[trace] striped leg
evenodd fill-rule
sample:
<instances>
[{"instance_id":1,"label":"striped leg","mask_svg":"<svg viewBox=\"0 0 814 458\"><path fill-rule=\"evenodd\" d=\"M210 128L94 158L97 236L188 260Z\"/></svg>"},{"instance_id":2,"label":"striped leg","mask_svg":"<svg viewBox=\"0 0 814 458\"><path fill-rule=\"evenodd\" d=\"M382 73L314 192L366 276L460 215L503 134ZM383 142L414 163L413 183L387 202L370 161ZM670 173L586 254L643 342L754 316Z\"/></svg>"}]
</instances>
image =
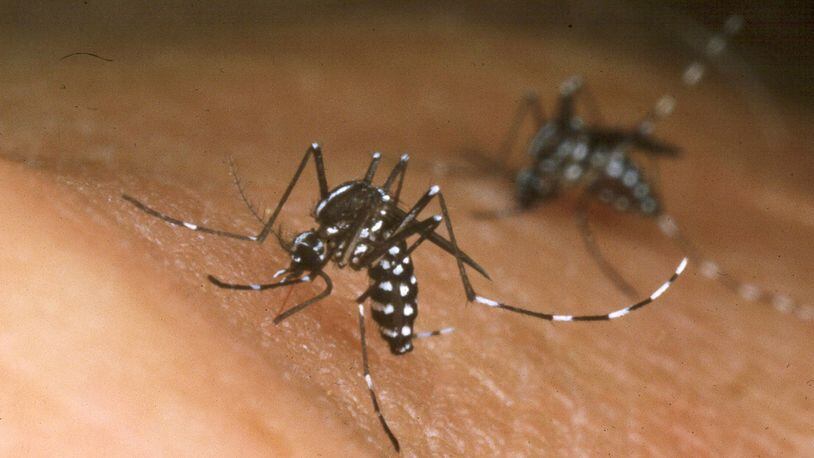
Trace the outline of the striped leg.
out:
<instances>
[{"instance_id":1,"label":"striped leg","mask_svg":"<svg viewBox=\"0 0 814 458\"><path fill-rule=\"evenodd\" d=\"M285 319L313 304L318 302L331 294L333 286L331 279L326 274L321 271L316 272L316 274L322 278L326 285L325 289L317 295L305 301L290 308L276 316L273 320L274 325L278 324Z\"/></svg>"},{"instance_id":2,"label":"striped leg","mask_svg":"<svg viewBox=\"0 0 814 458\"><path fill-rule=\"evenodd\" d=\"M670 279L665 282L647 298L629 306L610 313L597 315L574 315L554 314L538 312L509 305L480 296L475 296L475 301L487 306L501 309L550 321L561 321L565 322L578 321L595 321L610 320L622 317L653 302L669 289L669 288L683 272L687 264L687 258L684 258L679 265Z\"/></svg>"},{"instance_id":3,"label":"striped leg","mask_svg":"<svg viewBox=\"0 0 814 458\"><path fill-rule=\"evenodd\" d=\"M700 273L705 277L711 280L716 280L728 289L739 295L745 300L764 303L783 313L792 314L803 320L814 320L814 306L801 305L785 294L772 292L755 284L747 283L721 272L718 264L702 255L698 248L681 234L673 219L667 215L660 215L657 222L662 233L669 238L694 261L698 263Z\"/></svg>"},{"instance_id":4,"label":"striped leg","mask_svg":"<svg viewBox=\"0 0 814 458\"><path fill-rule=\"evenodd\" d=\"M370 184L376 172L379 163L381 159L381 153L375 151L372 155L372 159L367 171L363 180L364 182Z\"/></svg>"},{"instance_id":5,"label":"striped leg","mask_svg":"<svg viewBox=\"0 0 814 458\"><path fill-rule=\"evenodd\" d=\"M414 334L413 338L418 338L420 339L449 334L454 332L456 328L450 327L445 327L440 329L431 331L419 332Z\"/></svg>"},{"instance_id":6,"label":"striped leg","mask_svg":"<svg viewBox=\"0 0 814 458\"><path fill-rule=\"evenodd\" d=\"M406 169L409 161L409 155L405 153L401 156L400 160L392 170L382 187L385 192L389 194L394 181L398 178L398 182L396 186L396 190L394 194L392 194L395 203L398 204L400 198L400 194L403 186L404 177L406 173Z\"/></svg>"},{"instance_id":7,"label":"striped leg","mask_svg":"<svg viewBox=\"0 0 814 458\"><path fill-rule=\"evenodd\" d=\"M390 428L380 408L374 387L373 381L370 374L367 350L365 328L365 312L363 302L358 302L359 323L360 337L363 361L363 374L370 396L374 410L387 436L397 452L401 451L398 440Z\"/></svg>"},{"instance_id":8,"label":"striped leg","mask_svg":"<svg viewBox=\"0 0 814 458\"><path fill-rule=\"evenodd\" d=\"M682 74L682 82L685 88L689 89L699 84L706 72L707 64L704 60L711 60L719 56L726 48L730 39L741 30L744 22L742 17L735 15L727 18L720 32L708 39L704 47L704 59L697 59L686 66ZM635 133L648 136L654 129L657 122L673 113L677 98L669 95L661 96L654 106L637 125Z\"/></svg>"},{"instance_id":9,"label":"striped leg","mask_svg":"<svg viewBox=\"0 0 814 458\"><path fill-rule=\"evenodd\" d=\"M312 277L307 275L294 279L286 279L279 282L266 284L236 284L226 283L209 274L208 280L216 286L226 289L256 291L260 291L312 281ZM276 316L273 321L276 325L283 320L330 295L332 291L333 285L329 277L321 271L313 272L322 279L326 285L325 289L317 295L305 301L290 308Z\"/></svg>"},{"instance_id":10,"label":"striped leg","mask_svg":"<svg viewBox=\"0 0 814 458\"><path fill-rule=\"evenodd\" d=\"M208 280L216 286L220 288L238 290L242 290L261 291L306 282L310 282L311 280L310 276L305 276L295 279L279 281L275 283L259 284L236 284L226 283L211 275L207 275Z\"/></svg>"}]
</instances>

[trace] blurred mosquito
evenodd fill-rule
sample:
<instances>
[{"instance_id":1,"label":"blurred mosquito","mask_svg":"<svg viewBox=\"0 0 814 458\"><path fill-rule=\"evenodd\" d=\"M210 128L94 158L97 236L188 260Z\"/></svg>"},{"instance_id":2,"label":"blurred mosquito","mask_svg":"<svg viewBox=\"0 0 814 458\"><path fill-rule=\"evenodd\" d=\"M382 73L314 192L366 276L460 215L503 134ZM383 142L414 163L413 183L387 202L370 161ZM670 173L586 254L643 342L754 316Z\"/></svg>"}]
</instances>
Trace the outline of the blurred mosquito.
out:
<instances>
[{"instance_id":1,"label":"blurred mosquito","mask_svg":"<svg viewBox=\"0 0 814 458\"><path fill-rule=\"evenodd\" d=\"M765 302L786 313L793 312L803 319L814 319L814 308L797 306L788 296L771 292L721 273L717 264L705 258L695 246L681 234L673 219L665 212L659 193L630 153L638 151L651 158L678 157L679 148L652 136L657 122L673 112L677 100L671 95L663 95L650 111L633 128L613 128L585 123L576 113L575 102L577 95L587 89L580 77L573 77L561 84L557 110L553 118L547 120L538 97L529 93L522 101L496 159L473 151L474 158L488 165L489 169L502 171L511 176L515 184L515 208L477 213L484 218L506 217L529 210L536 205L554 198L567 189L578 186L583 187L577 202L576 215L579 229L587 249L605 275L628 297L637 297L638 293L604 256L595 241L588 222L589 206L595 200L609 205L621 212L634 212L654 219L663 234L675 242L691 259L699 263L701 275L716 280L745 299ZM516 141L520 127L530 114L537 129L527 148L532 163L516 172L507 169L512 148ZM724 52L730 38L743 27L743 18L731 15L725 22L721 31L710 38L704 48L705 59L712 59ZM707 66L701 59L686 66L681 76L684 87L691 88L703 79ZM587 92L593 111L598 112L592 96Z\"/></svg>"},{"instance_id":2,"label":"blurred mosquito","mask_svg":"<svg viewBox=\"0 0 814 458\"><path fill-rule=\"evenodd\" d=\"M612 313L593 315L572 315L543 313L509 305L476 294L465 269L466 264L488 279L486 271L459 248L443 194L438 186L431 186L411 208L405 210L398 205L409 157L404 154L381 185L374 185L373 180L381 158L381 153L374 153L364 177L346 182L332 189L328 188L321 147L315 143L309 147L271 216L265 221L247 199L232 165L233 176L243 201L264 227L255 235L248 235L211 228L178 219L159 212L128 195L121 196L139 209L170 224L194 231L241 240L261 243L273 233L290 257L290 265L273 275L282 279L276 282L240 284L225 282L209 274L208 280L217 287L235 290L263 291L321 279L325 286L319 294L278 314L272 321L276 324L331 294L333 282L324 270L330 261L340 268L349 267L354 270L367 270L371 285L356 299L361 343L363 374L375 413L394 448L400 451L400 445L381 411L369 368L365 326L365 300L370 299L373 319L378 325L380 335L388 343L392 354L403 355L413 350L413 339L449 334L454 328L445 328L434 331L416 332L413 325L418 313L417 295L418 288L411 255L418 246L428 241L454 257L467 300L488 306L545 320L562 322L610 320L624 316L653 302L669 288L686 267L686 258L681 262L671 277L647 298ZM299 233L290 241L285 240L273 226L311 157L315 164L320 199L313 210L316 227ZM422 219L420 214L436 198L442 213ZM447 239L435 232L443 220L447 234Z\"/></svg>"}]
</instances>

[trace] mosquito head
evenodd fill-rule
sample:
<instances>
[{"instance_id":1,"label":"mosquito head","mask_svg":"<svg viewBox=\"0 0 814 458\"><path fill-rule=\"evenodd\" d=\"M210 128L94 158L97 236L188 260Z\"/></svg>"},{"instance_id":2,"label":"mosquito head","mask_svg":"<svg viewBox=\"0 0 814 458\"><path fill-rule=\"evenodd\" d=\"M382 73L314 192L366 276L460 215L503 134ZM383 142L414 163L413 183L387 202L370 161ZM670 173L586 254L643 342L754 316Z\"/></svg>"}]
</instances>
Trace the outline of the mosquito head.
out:
<instances>
[{"instance_id":1,"label":"mosquito head","mask_svg":"<svg viewBox=\"0 0 814 458\"><path fill-rule=\"evenodd\" d=\"M296 277L305 273L308 274L321 270L325 260L326 254L326 244L318 235L315 231L306 231L299 234L289 243L281 243L284 249L288 251L291 257L291 265L287 268L276 273L275 277L285 274L289 277Z\"/></svg>"},{"instance_id":2,"label":"mosquito head","mask_svg":"<svg viewBox=\"0 0 814 458\"><path fill-rule=\"evenodd\" d=\"M518 172L515 182L515 196L518 203L521 207L528 207L540 200L545 199L553 195L556 190L556 181L555 177L549 174L542 174L531 168L523 168Z\"/></svg>"}]
</instances>

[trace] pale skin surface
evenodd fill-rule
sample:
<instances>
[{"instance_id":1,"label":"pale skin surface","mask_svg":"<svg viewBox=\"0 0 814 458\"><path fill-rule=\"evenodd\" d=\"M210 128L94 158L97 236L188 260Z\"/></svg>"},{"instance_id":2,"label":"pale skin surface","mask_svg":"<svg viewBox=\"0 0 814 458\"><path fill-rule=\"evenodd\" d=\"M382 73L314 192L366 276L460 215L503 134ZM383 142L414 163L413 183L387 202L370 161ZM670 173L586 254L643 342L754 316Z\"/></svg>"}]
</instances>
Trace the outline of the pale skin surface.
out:
<instances>
[{"instance_id":1,"label":"pale skin surface","mask_svg":"<svg viewBox=\"0 0 814 458\"><path fill-rule=\"evenodd\" d=\"M175 217L250 234L260 227L238 200L224 157L234 155L251 198L264 208L275 204L309 142L322 141L331 186L361 176L374 148L385 153L379 180L405 149L413 156L404 189L408 205L436 181L446 193L460 245L487 268L495 281L474 280L480 292L541 311L584 313L609 311L628 301L603 278L583 248L572 219L574 200L565 199L513 219L486 224L471 217L472 211L508 205L510 186L495 177L443 175L433 163L452 160L464 147L495 148L524 89L536 88L550 108L560 80L579 72L590 82L608 119L628 124L671 84L682 63L639 61L612 47L587 52L582 41L559 40L553 31L528 32L467 24L453 15L434 19L379 16L246 31L215 29L213 35L175 45L109 41L92 34L26 41L13 47L3 69L0 153L13 160L0 162L0 454L231 455L385 455L393 452L372 411L362 377L354 299L368 284L363 272L328 270L336 285L334 295L276 327L270 321L277 312L318 292L316 284L263 293L220 291L204 279L210 273L229 281L264 282L288 261L273 239L261 246L193 233L152 219L118 198L124 191ZM456 334L420 342L409 356L393 357L368 322L372 370L383 408L407 456L519 454L586 455L803 455L814 451L814 369L810 355L814 325L740 299L692 269L653 307L612 323L556 325L465 303L452 258L428 244L414 257L420 289L418 331L454 325ZM680 112L659 130L689 153L661 167L669 207L690 236L732 273L805 299L812 297L810 262L814 229L810 144L810 109L782 104L783 134L765 133L738 94L719 77L680 101ZM593 229L608 254L641 291L648 293L670 275L681 256L649 222L597 209ZM309 228L317 188L310 167L281 220L288 233ZM60 56L88 48L114 62L79 56L59 61Z\"/></svg>"}]
</instances>

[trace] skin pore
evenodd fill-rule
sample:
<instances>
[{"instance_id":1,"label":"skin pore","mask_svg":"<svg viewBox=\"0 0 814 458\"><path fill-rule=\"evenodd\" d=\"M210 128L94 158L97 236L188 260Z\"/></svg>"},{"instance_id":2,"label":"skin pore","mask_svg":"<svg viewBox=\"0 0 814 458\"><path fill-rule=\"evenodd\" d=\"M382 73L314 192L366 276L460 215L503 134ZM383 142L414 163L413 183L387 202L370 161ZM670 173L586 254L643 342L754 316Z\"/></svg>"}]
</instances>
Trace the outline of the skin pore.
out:
<instances>
[{"instance_id":1,"label":"skin pore","mask_svg":"<svg viewBox=\"0 0 814 458\"><path fill-rule=\"evenodd\" d=\"M384 152L377 183L406 149L411 155L402 199L407 207L434 183L444 189L460 246L489 270L493 283L471 274L478 292L539 311L600 314L630 302L605 279L582 245L573 218L574 199L559 200L523 215L498 221L478 221L473 212L510 205L512 184L490 175L449 173L436 164L460 164L459 153L469 146L487 150L498 145L522 92L533 87L550 108L560 81L578 72L590 83L608 122L630 123L672 85L684 62L659 56L660 45L635 37L606 42L584 31L571 36L553 26L526 28L450 13L374 11L337 17L323 13L265 17L266 23L238 27L224 19L196 28L168 13L139 30L123 11L105 26L91 27L92 17L66 16L80 26L16 31L19 40L7 40L0 107L0 285L0 454L371 456L393 454L372 410L363 379L354 299L368 286L364 273L328 268L336 288L330 297L275 326L273 316L321 291L317 284L258 293L220 290L205 280L208 273L233 282L267 282L289 259L272 237L263 246L194 233L153 219L119 198L123 191L170 215L228 230L255 234L259 226L240 201L225 157L232 155L250 199L262 210L275 205L310 142L322 142L330 186L362 176L374 149ZM748 303L689 267L685 276L655 305L610 323L548 323L466 303L453 258L427 243L413 257L419 284L417 332L453 325L455 333L417 342L411 354L394 358L368 321L371 368L383 409L407 456L450 455L563 454L801 455L812 450L814 371L809 356L814 325L758 304ZM808 108L780 102L783 132L758 123L753 107L720 75L680 99L677 112L657 130L683 147L685 156L661 165L662 191L683 229L732 273L802 298L812 297L809 277L814 213ZM596 206L591 225L606 254L641 291L651 291L669 277L682 255L648 221ZM310 166L279 220L286 236L311 228L317 186ZM61 56L87 49L111 61L87 55Z\"/></svg>"}]
</instances>

